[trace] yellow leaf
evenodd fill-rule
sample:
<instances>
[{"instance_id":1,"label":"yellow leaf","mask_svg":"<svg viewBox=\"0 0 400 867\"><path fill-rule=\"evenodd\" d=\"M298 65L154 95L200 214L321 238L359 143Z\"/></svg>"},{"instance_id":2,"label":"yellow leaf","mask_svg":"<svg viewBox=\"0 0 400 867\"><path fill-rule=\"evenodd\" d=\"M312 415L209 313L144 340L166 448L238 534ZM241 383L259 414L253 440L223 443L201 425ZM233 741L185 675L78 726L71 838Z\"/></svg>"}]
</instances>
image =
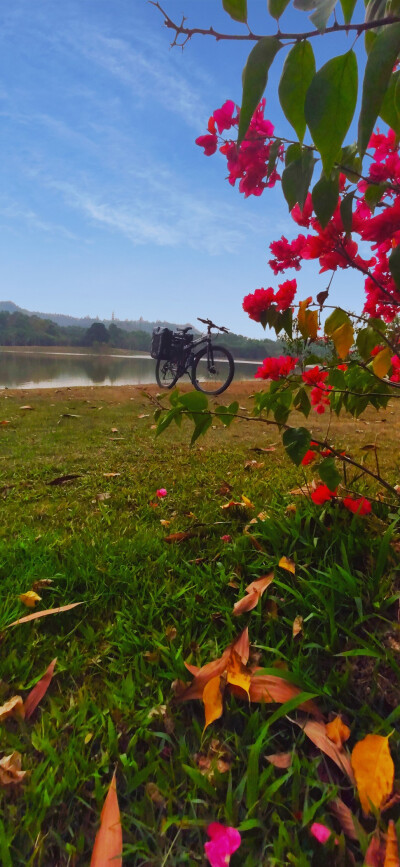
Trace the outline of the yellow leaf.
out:
<instances>
[{"instance_id":1,"label":"yellow leaf","mask_svg":"<svg viewBox=\"0 0 400 867\"><path fill-rule=\"evenodd\" d=\"M333 340L337 354L342 359L346 358L350 349L354 342L354 332L352 324L350 322L346 322L334 330L331 335L331 339Z\"/></svg>"},{"instance_id":2,"label":"yellow leaf","mask_svg":"<svg viewBox=\"0 0 400 867\"><path fill-rule=\"evenodd\" d=\"M326 733L329 739L335 743L339 748L342 747L343 743L348 740L351 732L348 726L344 724L340 716L336 716L332 721L326 724Z\"/></svg>"},{"instance_id":3,"label":"yellow leaf","mask_svg":"<svg viewBox=\"0 0 400 867\"><path fill-rule=\"evenodd\" d=\"M23 603L26 606L30 608L34 608L37 601L41 601L41 597L33 590L26 591L28 592L20 594L19 598Z\"/></svg>"},{"instance_id":4,"label":"yellow leaf","mask_svg":"<svg viewBox=\"0 0 400 867\"><path fill-rule=\"evenodd\" d=\"M280 560L278 566L292 573L293 574L295 574L295 565L294 561L289 558L285 557L287 556L282 556Z\"/></svg>"},{"instance_id":5,"label":"yellow leaf","mask_svg":"<svg viewBox=\"0 0 400 867\"><path fill-rule=\"evenodd\" d=\"M205 723L204 730L214 721L220 718L223 712L223 692L225 679L221 676L217 676L210 679L206 684L203 690L202 698L205 710Z\"/></svg>"},{"instance_id":6,"label":"yellow leaf","mask_svg":"<svg viewBox=\"0 0 400 867\"><path fill-rule=\"evenodd\" d=\"M395 824L393 820L389 821L388 829L384 867L400 867L399 853L398 848L398 842L396 832Z\"/></svg>"},{"instance_id":7,"label":"yellow leaf","mask_svg":"<svg viewBox=\"0 0 400 867\"><path fill-rule=\"evenodd\" d=\"M391 351L389 347L386 347L378 353L374 358L372 364L373 371L377 377L383 378L388 372L390 368L391 364L391 359L392 355Z\"/></svg>"},{"instance_id":8,"label":"yellow leaf","mask_svg":"<svg viewBox=\"0 0 400 867\"><path fill-rule=\"evenodd\" d=\"M84 744L86 745L90 742L93 737L93 733L92 732L88 732L85 736L84 740Z\"/></svg>"},{"instance_id":9,"label":"yellow leaf","mask_svg":"<svg viewBox=\"0 0 400 867\"><path fill-rule=\"evenodd\" d=\"M311 296L299 303L298 322L299 329L304 339L306 339L311 336L309 332L309 316L313 312L306 309L312 301L312 297ZM317 325L318 323L318 314L316 310L315 312L317 315ZM313 327L313 322L311 319L311 327Z\"/></svg>"},{"instance_id":10,"label":"yellow leaf","mask_svg":"<svg viewBox=\"0 0 400 867\"><path fill-rule=\"evenodd\" d=\"M251 509L254 508L254 505L248 497L243 494L242 495L242 502L246 507Z\"/></svg>"},{"instance_id":11,"label":"yellow leaf","mask_svg":"<svg viewBox=\"0 0 400 867\"><path fill-rule=\"evenodd\" d=\"M251 675L249 671L242 662L239 655L233 650L227 666L227 683L233 686L241 687L249 696L249 691L251 680Z\"/></svg>"},{"instance_id":12,"label":"yellow leaf","mask_svg":"<svg viewBox=\"0 0 400 867\"><path fill-rule=\"evenodd\" d=\"M390 753L388 742L388 737L372 734L368 734L365 738L357 743L351 754L351 763L355 778L360 800L364 813L367 814L371 812L371 805L379 810L387 800L392 791L394 778L394 765Z\"/></svg>"},{"instance_id":13,"label":"yellow leaf","mask_svg":"<svg viewBox=\"0 0 400 867\"><path fill-rule=\"evenodd\" d=\"M308 337L313 340L317 337L319 324L318 317L318 310L316 309L311 311L309 310L305 311L306 328L308 332Z\"/></svg>"},{"instance_id":14,"label":"yellow leaf","mask_svg":"<svg viewBox=\"0 0 400 867\"><path fill-rule=\"evenodd\" d=\"M10 699L4 704L0 708L0 722L12 715L24 717L24 708L23 701L21 696L15 696Z\"/></svg>"},{"instance_id":15,"label":"yellow leaf","mask_svg":"<svg viewBox=\"0 0 400 867\"><path fill-rule=\"evenodd\" d=\"M292 628L292 632L293 638L294 638L302 632L303 626L303 617L299 615L297 615L294 620L293 623Z\"/></svg>"}]
</instances>

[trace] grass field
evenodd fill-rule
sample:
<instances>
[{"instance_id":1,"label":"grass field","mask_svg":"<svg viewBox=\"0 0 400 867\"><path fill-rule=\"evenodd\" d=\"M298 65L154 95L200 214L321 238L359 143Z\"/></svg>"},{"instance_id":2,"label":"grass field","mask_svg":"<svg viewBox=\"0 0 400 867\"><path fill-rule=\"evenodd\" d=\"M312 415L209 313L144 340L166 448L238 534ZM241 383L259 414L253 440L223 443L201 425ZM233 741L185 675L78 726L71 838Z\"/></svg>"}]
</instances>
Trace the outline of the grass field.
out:
<instances>
[{"instance_id":1,"label":"grass field","mask_svg":"<svg viewBox=\"0 0 400 867\"><path fill-rule=\"evenodd\" d=\"M177 705L171 686L175 680L192 680L182 662L200 665L219 656L248 623L253 661L262 666L281 670L317 702L326 719L340 712L352 730L351 745L370 731L389 735L394 762L400 741L399 508L395 505L375 501L372 515L362 519L337 506L321 508L289 492L304 482L304 474L286 459L278 431L256 422L236 421L227 432L216 426L190 450L190 427L174 428L155 440L153 406L138 387L98 388L0 392L0 429L0 577L2 589L0 705L15 695L25 696L55 656L58 660L51 685L30 721L9 718L0 724L1 756L19 751L27 776L21 785L0 788L0 861L6 867L88 865L102 805L115 768L122 817L125 864L140 867L204 863L205 827L215 819L241 829L242 845L231 865L275 865L362 864L367 839L324 849L309 835L310 822L325 822L341 833L328 807L338 791L358 817L362 814L339 770L318 751L294 722L296 707L247 703L232 695L227 698L223 717L204 730L204 711L200 700ZM366 412L362 419L333 422L337 442L360 460L363 444L378 443L380 468L394 484L400 480L398 433L399 411L393 400L384 413ZM83 602L77 609L6 629L9 623L28 613L18 597L43 578L53 582L39 590L39 609ZM275 580L252 613L235 618L231 610L248 583L274 568ZM241 383L229 389L229 398L250 409L252 384ZM283 771L266 761L265 755L291 751L291 765ZM220 507L245 493L255 508L227 510ZM326 431L327 420L314 416L308 420L315 436ZM282 554L296 561L296 575L277 566ZM165 535L186 531L191 535L180 543L165 543ZM293 620L303 618L302 632L293 638ZM165 486L168 496L158 501L155 491ZM349 488L366 492L363 478ZM68 482L54 482L65 475L75 475ZM263 516L244 533L252 517ZM396 806L385 818L399 818Z\"/></svg>"}]
</instances>

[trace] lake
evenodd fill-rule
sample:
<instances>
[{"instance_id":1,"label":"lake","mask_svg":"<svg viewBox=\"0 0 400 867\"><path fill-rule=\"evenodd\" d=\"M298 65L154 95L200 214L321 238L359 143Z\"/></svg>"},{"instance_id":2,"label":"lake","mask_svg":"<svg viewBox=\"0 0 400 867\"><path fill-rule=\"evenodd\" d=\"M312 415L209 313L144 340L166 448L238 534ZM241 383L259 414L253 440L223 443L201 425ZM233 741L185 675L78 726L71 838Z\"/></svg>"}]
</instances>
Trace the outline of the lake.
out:
<instances>
[{"instance_id":1,"label":"lake","mask_svg":"<svg viewBox=\"0 0 400 867\"><path fill-rule=\"evenodd\" d=\"M37 352L7 350L0 350L0 388L39 388L85 386L94 385L143 385L155 383L155 361L148 356L136 355L125 356L108 354L103 355L71 353L67 351L60 353L43 351ZM235 361L235 380L251 380L261 362ZM181 382L189 381L186 375Z\"/></svg>"}]
</instances>

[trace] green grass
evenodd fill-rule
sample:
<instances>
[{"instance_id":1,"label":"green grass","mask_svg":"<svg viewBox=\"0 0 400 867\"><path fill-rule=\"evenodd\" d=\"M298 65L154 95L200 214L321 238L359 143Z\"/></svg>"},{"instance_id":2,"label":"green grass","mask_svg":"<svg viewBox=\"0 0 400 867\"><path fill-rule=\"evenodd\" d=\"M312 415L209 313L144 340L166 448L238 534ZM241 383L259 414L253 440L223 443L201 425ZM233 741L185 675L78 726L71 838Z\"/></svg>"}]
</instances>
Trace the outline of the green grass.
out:
<instances>
[{"instance_id":1,"label":"green grass","mask_svg":"<svg viewBox=\"0 0 400 867\"><path fill-rule=\"evenodd\" d=\"M322 848L308 833L311 821L324 821L340 833L326 806L338 790L357 813L357 805L339 773L307 740L279 706L250 705L228 696L223 717L203 733L204 717L201 701L175 705L171 685L176 678L190 680L182 661L200 664L217 657L248 622L253 654L260 654L260 666L285 665L301 689L314 695L326 717L341 712L352 729L351 745L369 731L388 734L394 759L399 745L400 659L398 563L393 544L398 537L399 511L384 504L375 503L373 516L362 520L336 507L321 508L288 493L303 477L285 458L277 433L239 422L225 432L218 428L189 450L189 428L169 430L156 441L152 428L151 406L138 389L82 390L1 396L0 416L11 423L0 428L0 579L2 588L0 704L15 694L25 695L56 655L58 661L52 685L30 721L6 720L0 727L1 756L19 750L27 777L22 787L1 789L0 861L6 865L88 865L105 793L116 767L123 827L125 865L202 865L207 822L215 819L240 827L243 842L231 865L307 865L351 863L341 845ZM8 623L27 612L17 597L43 577L54 583L40 591L44 608L84 601L76 610L4 630ZM274 568L275 580L253 613L235 619L231 609L248 582ZM245 493L256 507L248 516L220 510L227 498L217 492L223 480L230 483L235 500ZM199 771L199 753L224 756L230 770L208 778ZM293 764L285 772L270 765L264 755L293 749ZM380 461L397 478L392 428ZM251 516L266 511L267 519L250 528L263 550L259 552L243 529ZM192 529L194 536L178 545L164 543L165 534ZM283 553L296 561L296 576L277 567ZM77 472L77 479L58 487L49 484L56 476ZM293 640L291 627L297 614L304 618L303 633ZM277 452L260 455L250 449L276 442ZM169 496L155 507L155 490L166 486ZM245 460L256 458L266 466L245 471ZM359 847L350 843L356 864L363 864ZM296 514L284 514L290 502L296 502ZM352 446L357 450L361 436L353 432ZM232 544L221 543L223 534L232 535ZM30 402L33 411L18 408Z\"/></svg>"}]
</instances>

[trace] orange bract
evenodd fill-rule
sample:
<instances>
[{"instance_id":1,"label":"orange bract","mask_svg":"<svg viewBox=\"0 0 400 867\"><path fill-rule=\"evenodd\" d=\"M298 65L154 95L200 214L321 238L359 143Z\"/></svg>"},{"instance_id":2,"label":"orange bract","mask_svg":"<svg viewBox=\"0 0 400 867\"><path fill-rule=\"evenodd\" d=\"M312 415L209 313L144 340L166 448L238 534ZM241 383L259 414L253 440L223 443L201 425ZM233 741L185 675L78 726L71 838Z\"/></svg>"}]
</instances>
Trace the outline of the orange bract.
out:
<instances>
[{"instance_id":1,"label":"orange bract","mask_svg":"<svg viewBox=\"0 0 400 867\"><path fill-rule=\"evenodd\" d=\"M122 867L122 833L116 785L116 774L114 773L103 807L101 814L100 828L97 833L90 863L90 867Z\"/></svg>"},{"instance_id":2,"label":"orange bract","mask_svg":"<svg viewBox=\"0 0 400 867\"><path fill-rule=\"evenodd\" d=\"M210 679L204 688L202 697L205 711L205 723L204 730L213 722L221 717L223 710L223 695L225 683L225 678L218 676Z\"/></svg>"},{"instance_id":3,"label":"orange bract","mask_svg":"<svg viewBox=\"0 0 400 867\"><path fill-rule=\"evenodd\" d=\"M273 572L271 572L257 580L250 583L246 588L246 595L236 602L233 609L233 613L236 617L243 613L251 610L256 607L260 598L264 592L271 583L274 577Z\"/></svg>"},{"instance_id":4,"label":"orange bract","mask_svg":"<svg viewBox=\"0 0 400 867\"><path fill-rule=\"evenodd\" d=\"M394 821L390 819L388 827L386 850L384 863L384 867L400 867L397 835Z\"/></svg>"},{"instance_id":5,"label":"orange bract","mask_svg":"<svg viewBox=\"0 0 400 867\"><path fill-rule=\"evenodd\" d=\"M351 732L348 726L344 724L340 716L336 716L332 721L326 724L326 733L329 739L335 743L339 748L342 747L343 743L348 740Z\"/></svg>"},{"instance_id":6,"label":"orange bract","mask_svg":"<svg viewBox=\"0 0 400 867\"><path fill-rule=\"evenodd\" d=\"M354 773L359 796L363 811L367 814L371 812L371 806L379 810L388 799L392 791L394 779L394 765L390 753L387 737L372 734L368 734L365 738L357 743L352 752L351 763Z\"/></svg>"}]
</instances>

